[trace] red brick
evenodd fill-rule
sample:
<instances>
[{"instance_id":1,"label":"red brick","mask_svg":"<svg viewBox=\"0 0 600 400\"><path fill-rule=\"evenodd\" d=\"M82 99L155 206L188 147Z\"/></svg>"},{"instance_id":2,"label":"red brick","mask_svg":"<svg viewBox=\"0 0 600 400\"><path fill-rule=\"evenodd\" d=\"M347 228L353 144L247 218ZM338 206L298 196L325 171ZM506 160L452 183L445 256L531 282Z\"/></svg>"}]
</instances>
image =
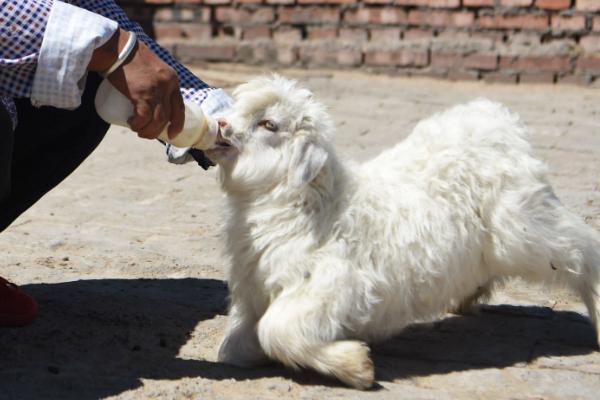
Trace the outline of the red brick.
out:
<instances>
[{"instance_id":1,"label":"red brick","mask_svg":"<svg viewBox=\"0 0 600 400\"><path fill-rule=\"evenodd\" d=\"M356 42L362 42L368 40L368 32L366 29L356 28L341 28L339 32L339 38L342 40Z\"/></svg>"},{"instance_id":2,"label":"red brick","mask_svg":"<svg viewBox=\"0 0 600 400\"><path fill-rule=\"evenodd\" d=\"M466 71L463 69L452 69L447 72L446 78L453 81L473 81L479 79L479 73L475 71Z\"/></svg>"},{"instance_id":3,"label":"red brick","mask_svg":"<svg viewBox=\"0 0 600 400\"><path fill-rule=\"evenodd\" d=\"M519 14L515 15L484 15L480 16L479 21L480 26L484 28L501 29L519 29L542 30L547 30L549 23L549 19L547 15L524 14Z\"/></svg>"},{"instance_id":4,"label":"red brick","mask_svg":"<svg viewBox=\"0 0 600 400\"><path fill-rule=\"evenodd\" d=\"M278 46L277 49L277 61L279 64L287 66L292 65L297 61L298 57L298 53L296 48L291 46Z\"/></svg>"},{"instance_id":5,"label":"red brick","mask_svg":"<svg viewBox=\"0 0 600 400\"><path fill-rule=\"evenodd\" d=\"M405 31L403 35L403 38L408 40L419 39L425 39L430 38L434 36L433 31L430 30L413 28Z\"/></svg>"},{"instance_id":6,"label":"red brick","mask_svg":"<svg viewBox=\"0 0 600 400\"><path fill-rule=\"evenodd\" d=\"M183 27L184 33L184 37L189 39L201 41L199 40L209 40L212 35L212 27L207 24L185 24Z\"/></svg>"},{"instance_id":7,"label":"red brick","mask_svg":"<svg viewBox=\"0 0 600 400\"><path fill-rule=\"evenodd\" d=\"M337 61L339 65L344 66L349 66L354 67L358 66L362 64L362 52L357 49L347 49L343 48L337 51Z\"/></svg>"},{"instance_id":8,"label":"red brick","mask_svg":"<svg viewBox=\"0 0 600 400\"><path fill-rule=\"evenodd\" d=\"M378 9L368 7L367 8L351 9L344 12L343 19L346 22L350 24L366 24L370 22L373 17L371 16L371 12L376 13L372 10L380 10Z\"/></svg>"},{"instance_id":9,"label":"red brick","mask_svg":"<svg viewBox=\"0 0 600 400\"><path fill-rule=\"evenodd\" d=\"M305 4L338 4L336 5L343 4L354 4L358 1L356 0L297 0L297 3L302 5Z\"/></svg>"},{"instance_id":10,"label":"red brick","mask_svg":"<svg viewBox=\"0 0 600 400\"><path fill-rule=\"evenodd\" d=\"M253 57L254 61L260 64L274 64L277 60L277 53L275 49L271 46L266 45L254 45L253 48Z\"/></svg>"},{"instance_id":11,"label":"red brick","mask_svg":"<svg viewBox=\"0 0 600 400\"><path fill-rule=\"evenodd\" d=\"M571 16L565 16L553 15L551 18L551 26L554 31L581 31L586 29L586 25L585 16L581 15Z\"/></svg>"},{"instance_id":12,"label":"red brick","mask_svg":"<svg viewBox=\"0 0 600 400\"><path fill-rule=\"evenodd\" d=\"M325 47L311 47L308 46L299 48L299 57L303 64L313 66L335 66L337 63L337 54L333 49Z\"/></svg>"},{"instance_id":13,"label":"red brick","mask_svg":"<svg viewBox=\"0 0 600 400\"><path fill-rule=\"evenodd\" d=\"M463 59L462 55L451 53L446 53L432 52L431 57L431 66L442 69L461 68Z\"/></svg>"},{"instance_id":14,"label":"red brick","mask_svg":"<svg viewBox=\"0 0 600 400\"><path fill-rule=\"evenodd\" d=\"M596 32L600 32L600 16L594 16L592 22L592 30Z\"/></svg>"},{"instance_id":15,"label":"red brick","mask_svg":"<svg viewBox=\"0 0 600 400\"><path fill-rule=\"evenodd\" d=\"M194 11L199 11L189 8L180 8L178 11L178 21L192 21L197 18L196 17L196 12ZM211 12L207 8L206 13L208 14Z\"/></svg>"},{"instance_id":16,"label":"red brick","mask_svg":"<svg viewBox=\"0 0 600 400\"><path fill-rule=\"evenodd\" d=\"M500 0L500 5L506 7L526 7L530 6L533 2L533 0Z\"/></svg>"},{"instance_id":17,"label":"red brick","mask_svg":"<svg viewBox=\"0 0 600 400\"><path fill-rule=\"evenodd\" d=\"M578 58L576 64L577 70L588 72L591 72L596 74L600 74L600 56L596 55L597 56L582 56Z\"/></svg>"},{"instance_id":18,"label":"red brick","mask_svg":"<svg viewBox=\"0 0 600 400\"><path fill-rule=\"evenodd\" d=\"M191 63L201 61L234 61L236 52L235 45L229 43L223 44L202 45L182 44L178 44L175 50L175 54L178 59L185 63Z\"/></svg>"},{"instance_id":19,"label":"red brick","mask_svg":"<svg viewBox=\"0 0 600 400\"><path fill-rule=\"evenodd\" d=\"M279 22L283 23L302 24L333 23L339 22L340 16L338 9L334 8L316 7L296 7L292 8L282 8L279 13Z\"/></svg>"},{"instance_id":20,"label":"red brick","mask_svg":"<svg viewBox=\"0 0 600 400\"><path fill-rule=\"evenodd\" d=\"M409 14L409 23L413 25L462 27L469 27L473 26L475 18L473 12L457 12L412 10Z\"/></svg>"},{"instance_id":21,"label":"red brick","mask_svg":"<svg viewBox=\"0 0 600 400\"><path fill-rule=\"evenodd\" d=\"M318 40L335 39L337 36L337 28L333 27L308 27L308 33L307 38L310 40Z\"/></svg>"},{"instance_id":22,"label":"red brick","mask_svg":"<svg viewBox=\"0 0 600 400\"><path fill-rule=\"evenodd\" d=\"M460 0L429 0L427 5L432 8L456 8L460 7Z\"/></svg>"},{"instance_id":23,"label":"red brick","mask_svg":"<svg viewBox=\"0 0 600 400\"><path fill-rule=\"evenodd\" d=\"M396 42L400 40L401 30L400 28L374 28L370 30L370 41L382 41L390 43Z\"/></svg>"},{"instance_id":24,"label":"red brick","mask_svg":"<svg viewBox=\"0 0 600 400\"><path fill-rule=\"evenodd\" d=\"M450 18L452 26L461 27L470 27L474 25L474 20L475 18L473 13L469 12L456 12L451 14L451 18Z\"/></svg>"},{"instance_id":25,"label":"red brick","mask_svg":"<svg viewBox=\"0 0 600 400\"><path fill-rule=\"evenodd\" d=\"M154 21L169 22L189 22L193 21L210 22L211 7L198 5L190 8L179 8L175 9L172 7L161 7L154 9L148 9L148 11L154 11L148 14L149 19ZM137 10L143 10L144 8L137 7ZM129 16L133 18L135 16L128 13Z\"/></svg>"},{"instance_id":26,"label":"red brick","mask_svg":"<svg viewBox=\"0 0 600 400\"><path fill-rule=\"evenodd\" d=\"M484 31L480 32L475 32L471 33L471 37L476 40L490 40L488 41L499 43L504 41L503 37L504 37L503 33L501 32L489 31Z\"/></svg>"},{"instance_id":27,"label":"red brick","mask_svg":"<svg viewBox=\"0 0 600 400\"><path fill-rule=\"evenodd\" d=\"M408 21L407 14L404 10L397 8L382 8L379 14L375 16L373 23L384 24L390 24L394 25L406 23Z\"/></svg>"},{"instance_id":28,"label":"red brick","mask_svg":"<svg viewBox=\"0 0 600 400\"><path fill-rule=\"evenodd\" d=\"M365 53L365 64L377 66L390 66L394 65L405 66L424 66L428 64L428 54L426 50L410 49L399 49L395 50L370 50Z\"/></svg>"},{"instance_id":29,"label":"red brick","mask_svg":"<svg viewBox=\"0 0 600 400\"><path fill-rule=\"evenodd\" d=\"M397 5L404 5L409 6L411 5L423 7L438 8L456 8L460 7L460 0L396 0L395 3Z\"/></svg>"},{"instance_id":30,"label":"red brick","mask_svg":"<svg viewBox=\"0 0 600 400\"><path fill-rule=\"evenodd\" d=\"M460 54L437 52L432 52L431 65L438 68L447 69L475 69L488 71L497 69L498 65L498 57L494 54L482 54L476 53L464 56Z\"/></svg>"},{"instance_id":31,"label":"red brick","mask_svg":"<svg viewBox=\"0 0 600 400\"><path fill-rule=\"evenodd\" d=\"M195 13L200 15L200 16L196 18L198 19L202 22L207 23L211 23L213 22L212 17L212 7L206 6L200 6L195 9Z\"/></svg>"},{"instance_id":32,"label":"red brick","mask_svg":"<svg viewBox=\"0 0 600 400\"><path fill-rule=\"evenodd\" d=\"M393 64L393 57L390 51L378 50L368 50L365 54L365 64L370 65L383 65L385 66Z\"/></svg>"},{"instance_id":33,"label":"red brick","mask_svg":"<svg viewBox=\"0 0 600 400\"><path fill-rule=\"evenodd\" d=\"M155 38L159 41L167 39L186 38L196 40L209 40L212 36L212 29L210 25L182 23L156 23L153 25Z\"/></svg>"},{"instance_id":34,"label":"red brick","mask_svg":"<svg viewBox=\"0 0 600 400\"><path fill-rule=\"evenodd\" d=\"M577 10L588 11L600 11L600 0L576 0L576 8Z\"/></svg>"},{"instance_id":35,"label":"red brick","mask_svg":"<svg viewBox=\"0 0 600 400\"><path fill-rule=\"evenodd\" d=\"M229 7L220 7L216 8L215 19L219 22L226 22L230 23L233 22L237 22L243 18L241 16L243 12L237 8Z\"/></svg>"},{"instance_id":36,"label":"red brick","mask_svg":"<svg viewBox=\"0 0 600 400\"><path fill-rule=\"evenodd\" d=\"M153 27L154 29L154 38L158 41L179 38L183 38L184 36L182 28L176 23L155 23Z\"/></svg>"},{"instance_id":37,"label":"red brick","mask_svg":"<svg viewBox=\"0 0 600 400\"><path fill-rule=\"evenodd\" d=\"M268 23L273 21L275 17L273 8L269 7L263 7L250 9L248 8L218 7L216 10L215 17L218 22L234 24L245 24Z\"/></svg>"},{"instance_id":38,"label":"red brick","mask_svg":"<svg viewBox=\"0 0 600 400\"><path fill-rule=\"evenodd\" d=\"M402 24L407 22L407 14L403 9L397 8L383 8L367 7L364 8L349 10L344 13L344 21L345 21L351 24L365 24L369 23L374 24L394 24L392 25Z\"/></svg>"},{"instance_id":39,"label":"red brick","mask_svg":"<svg viewBox=\"0 0 600 400\"><path fill-rule=\"evenodd\" d=\"M536 0L535 4L537 8L543 9L554 10L558 10L569 9L571 5L571 0Z\"/></svg>"},{"instance_id":40,"label":"red brick","mask_svg":"<svg viewBox=\"0 0 600 400\"><path fill-rule=\"evenodd\" d=\"M488 73L484 73L483 76L484 81L491 83L517 83L517 75L512 73L500 72L490 72Z\"/></svg>"},{"instance_id":41,"label":"red brick","mask_svg":"<svg viewBox=\"0 0 600 400\"><path fill-rule=\"evenodd\" d=\"M153 20L156 21L175 21L175 13L174 13L172 8L162 7L156 9L153 16ZM131 19L133 16L128 13Z\"/></svg>"},{"instance_id":42,"label":"red brick","mask_svg":"<svg viewBox=\"0 0 600 400\"><path fill-rule=\"evenodd\" d=\"M600 36L584 36L580 38L579 45L584 49L586 53L600 53Z\"/></svg>"},{"instance_id":43,"label":"red brick","mask_svg":"<svg viewBox=\"0 0 600 400\"><path fill-rule=\"evenodd\" d=\"M498 66L498 59L497 55L493 54L477 53L466 55L463 61L463 66L467 68L489 71L496 70Z\"/></svg>"},{"instance_id":44,"label":"red brick","mask_svg":"<svg viewBox=\"0 0 600 400\"><path fill-rule=\"evenodd\" d=\"M253 27L248 27L243 29L243 39L246 40L267 39L271 37L271 33L268 26L255 26Z\"/></svg>"},{"instance_id":45,"label":"red brick","mask_svg":"<svg viewBox=\"0 0 600 400\"><path fill-rule=\"evenodd\" d=\"M571 59L567 56L531 56L501 56L499 64L500 69L512 69L520 71L531 71L566 72L571 70Z\"/></svg>"},{"instance_id":46,"label":"red brick","mask_svg":"<svg viewBox=\"0 0 600 400\"><path fill-rule=\"evenodd\" d=\"M463 0L463 5L467 7L493 7L495 4L495 0Z\"/></svg>"},{"instance_id":47,"label":"red brick","mask_svg":"<svg viewBox=\"0 0 600 400\"><path fill-rule=\"evenodd\" d=\"M297 42L302 40L302 33L300 29L294 28L279 28L273 32L273 36L276 41L285 42Z\"/></svg>"},{"instance_id":48,"label":"red brick","mask_svg":"<svg viewBox=\"0 0 600 400\"><path fill-rule=\"evenodd\" d=\"M555 74L548 72L540 72L536 73L523 73L519 74L519 83L531 84L532 83L541 83L550 84L554 83L555 79Z\"/></svg>"}]
</instances>

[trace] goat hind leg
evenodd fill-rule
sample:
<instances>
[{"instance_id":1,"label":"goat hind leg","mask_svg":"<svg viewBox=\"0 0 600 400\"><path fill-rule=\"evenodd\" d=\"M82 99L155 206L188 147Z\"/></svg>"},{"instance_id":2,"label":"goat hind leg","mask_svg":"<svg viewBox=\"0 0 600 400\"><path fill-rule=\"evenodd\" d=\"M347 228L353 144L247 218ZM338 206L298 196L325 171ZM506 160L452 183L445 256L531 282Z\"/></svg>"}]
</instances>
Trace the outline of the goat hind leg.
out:
<instances>
[{"instance_id":1,"label":"goat hind leg","mask_svg":"<svg viewBox=\"0 0 600 400\"><path fill-rule=\"evenodd\" d=\"M557 233L571 238L567 246L554 256L558 265L551 264L551 269L562 269L562 273L571 287L580 295L587 307L589 316L596 333L598 346L600 346L600 235L592 228L563 208L561 214L562 223L558 225Z\"/></svg>"},{"instance_id":2,"label":"goat hind leg","mask_svg":"<svg viewBox=\"0 0 600 400\"><path fill-rule=\"evenodd\" d=\"M532 192L528 189L510 191L503 195L496 205L492 218L486 219L486 224L492 240L484 257L491 267L493 274L497 276L519 276L529 281L552 284L565 284L578 293L586 304L596 332L600 334L600 235L564 207L547 184Z\"/></svg>"},{"instance_id":3,"label":"goat hind leg","mask_svg":"<svg viewBox=\"0 0 600 400\"><path fill-rule=\"evenodd\" d=\"M484 302L490 299L492 294L493 288L493 283L489 282L483 285L478 286L475 292L461 301L451 312L456 314L465 315L473 315L479 313L480 305Z\"/></svg>"}]
</instances>

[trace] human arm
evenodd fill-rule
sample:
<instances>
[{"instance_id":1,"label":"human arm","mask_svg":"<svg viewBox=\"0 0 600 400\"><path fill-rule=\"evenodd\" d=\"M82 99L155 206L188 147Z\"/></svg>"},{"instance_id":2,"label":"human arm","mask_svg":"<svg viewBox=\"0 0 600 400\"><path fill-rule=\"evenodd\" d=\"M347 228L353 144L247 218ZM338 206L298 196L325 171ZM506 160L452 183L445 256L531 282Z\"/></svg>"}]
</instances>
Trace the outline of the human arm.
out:
<instances>
[{"instance_id":1,"label":"human arm","mask_svg":"<svg viewBox=\"0 0 600 400\"><path fill-rule=\"evenodd\" d=\"M148 48L167 64L173 68L179 77L181 94L185 100L190 100L200 105L210 91L215 90L192 73L180 63L166 50L157 43L145 33L139 24L129 19L125 12L112 0L79 0L70 2L76 5L92 12L110 19L118 23L119 27L127 31L134 31L137 35L140 41L145 44Z\"/></svg>"},{"instance_id":2,"label":"human arm","mask_svg":"<svg viewBox=\"0 0 600 400\"><path fill-rule=\"evenodd\" d=\"M157 56L142 43L135 40L136 36L119 28L111 38L102 46L95 50L88 66L88 70L104 73L115 88L124 94L133 105L133 113L128 122L132 130L136 131L140 137L154 139L162 132L167 124L169 137L173 137L181 131L185 117L183 100L179 88L179 80L174 70ZM118 57L131 38L134 47L128 46L130 50L121 62L115 63Z\"/></svg>"},{"instance_id":3,"label":"human arm","mask_svg":"<svg viewBox=\"0 0 600 400\"><path fill-rule=\"evenodd\" d=\"M182 95L187 100L197 102L209 116L226 107L230 100L221 90L211 88L174 60L172 56L144 34L139 25L130 21L122 10L112 0L95 0L62 2L49 0L0 0L0 6L4 14L10 17L0 21L0 39L3 44L0 49L0 96L15 97L30 97L34 105L50 105L61 108L76 108L79 104L88 67L95 50L108 42L117 30L117 26L137 32L142 42L163 61L174 69L178 77ZM190 152L205 169L211 163L197 150L180 150L167 145L170 161L179 163L190 159ZM123 71L134 69L132 64L123 66ZM124 71L120 80L128 77ZM125 90L121 84L120 91ZM145 48L140 43L139 48ZM118 74L112 78L118 79Z\"/></svg>"},{"instance_id":4,"label":"human arm","mask_svg":"<svg viewBox=\"0 0 600 400\"><path fill-rule=\"evenodd\" d=\"M199 104L205 113L214 117L218 116L231 105L231 99L223 90L210 87L177 61L171 54L146 35L140 25L130 20L122 9L111 0L80 0L72 2L77 5L116 21L120 27L128 31L134 31L145 45L175 70L179 78L180 90L185 101L191 101ZM204 168L214 164L206 158L200 150L188 148L178 148L166 143L166 151L171 163L183 163L195 160Z\"/></svg>"}]
</instances>

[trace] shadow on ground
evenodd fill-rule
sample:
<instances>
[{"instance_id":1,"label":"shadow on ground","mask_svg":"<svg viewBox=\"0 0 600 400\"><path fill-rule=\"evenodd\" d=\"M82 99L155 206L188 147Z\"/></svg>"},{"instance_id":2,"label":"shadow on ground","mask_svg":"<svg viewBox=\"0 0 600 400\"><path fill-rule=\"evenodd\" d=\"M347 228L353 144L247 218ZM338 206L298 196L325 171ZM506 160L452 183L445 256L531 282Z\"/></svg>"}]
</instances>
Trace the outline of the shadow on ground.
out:
<instances>
[{"instance_id":1,"label":"shadow on ground","mask_svg":"<svg viewBox=\"0 0 600 400\"><path fill-rule=\"evenodd\" d=\"M205 369L213 366L210 362L182 360L176 357L181 346L185 344L198 322L226 312L226 284L222 281L209 279L145 280L104 279L50 284L36 284L24 286L25 290L36 298L40 305L40 316L32 326L16 329L0 329L0 399L94 399L118 394L141 385L140 378L176 379L186 376L202 376Z\"/></svg>"},{"instance_id":2,"label":"shadow on ground","mask_svg":"<svg viewBox=\"0 0 600 400\"><path fill-rule=\"evenodd\" d=\"M377 379L386 380L487 368L501 368L523 363L529 363L540 357L584 355L595 352L597 348L594 331L588 319L580 314L568 311L555 311L545 307L500 305L496 306L484 306L478 315L466 316L450 316L440 321L413 325L393 339L371 347L377 371Z\"/></svg>"},{"instance_id":3,"label":"shadow on ground","mask_svg":"<svg viewBox=\"0 0 600 400\"><path fill-rule=\"evenodd\" d=\"M210 379L254 379L270 376L285 376L303 384L337 385L337 383L318 376L312 372L295 372L276 366L244 370L202 360L184 360L177 357L179 350L187 341L198 322L226 312L226 286L224 282L210 279L148 280L105 279L51 284L28 285L24 288L39 300L42 313L34 325L25 328L0 330L0 399L96 399L118 394L141 386L141 378L174 380L186 377L200 377ZM533 361L536 357L581 355L595 351L595 338L591 326L585 318L573 312L558 312L538 307L487 306L479 316L452 316L435 323L414 325L392 340L372 347L378 380L385 381L402 378L485 368L500 368Z\"/></svg>"}]
</instances>

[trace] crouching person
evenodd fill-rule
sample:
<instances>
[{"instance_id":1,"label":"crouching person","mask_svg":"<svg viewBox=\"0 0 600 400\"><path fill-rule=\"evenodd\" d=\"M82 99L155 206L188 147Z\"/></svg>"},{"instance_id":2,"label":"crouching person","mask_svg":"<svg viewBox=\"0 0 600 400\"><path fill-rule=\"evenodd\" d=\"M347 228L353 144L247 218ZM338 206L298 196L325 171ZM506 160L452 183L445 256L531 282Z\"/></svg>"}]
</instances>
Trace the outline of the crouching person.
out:
<instances>
[{"instance_id":1,"label":"crouching person","mask_svg":"<svg viewBox=\"0 0 600 400\"><path fill-rule=\"evenodd\" d=\"M6 229L15 219L77 168L102 140L109 127L96 113L93 100L103 75L132 102L134 113L128 124L141 138L154 139L167 127L169 136L174 137L182 130L184 121L184 99L200 104L206 114L213 114L230 100L221 90L211 88L174 60L171 56L144 33L138 24L132 22L113 0L85 0L65 2L46 0L0 0L0 10L4 17L0 35L0 231ZM37 312L36 302L16 286L0 277L0 326L21 326L32 322ZM212 165L200 150L175 148L167 145L168 160L178 163L195 160L205 169Z\"/></svg>"}]
</instances>

